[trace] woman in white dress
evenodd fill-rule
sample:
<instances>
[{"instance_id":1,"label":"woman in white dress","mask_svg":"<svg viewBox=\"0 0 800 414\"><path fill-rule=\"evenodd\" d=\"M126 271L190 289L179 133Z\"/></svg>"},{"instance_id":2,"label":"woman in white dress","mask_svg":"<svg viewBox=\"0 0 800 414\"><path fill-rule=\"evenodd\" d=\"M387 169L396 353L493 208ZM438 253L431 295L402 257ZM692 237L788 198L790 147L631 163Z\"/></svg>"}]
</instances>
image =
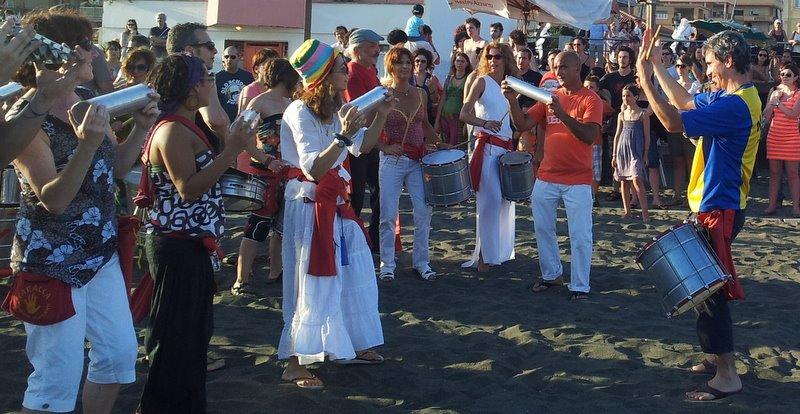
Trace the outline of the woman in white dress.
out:
<instances>
[{"instance_id":1,"label":"woman in white dress","mask_svg":"<svg viewBox=\"0 0 800 414\"><path fill-rule=\"evenodd\" d=\"M499 158L512 149L512 134L508 103L503 96L500 85L505 76L517 76L517 70L511 49L507 44L492 43L483 50L478 63L478 78L470 87L460 114L461 121L474 126L477 141L470 165L470 170L473 187L476 191L477 221L476 245L472 257L461 267L470 267L477 266L479 272L487 271L489 266L498 265L514 258L515 222L514 203L506 200L502 197L500 186Z\"/></svg>"},{"instance_id":2,"label":"woman in white dress","mask_svg":"<svg viewBox=\"0 0 800 414\"><path fill-rule=\"evenodd\" d=\"M342 363L373 364L383 362L383 357L370 348L384 344L378 309L378 294L373 260L363 228L347 201L346 183L350 176L341 166L348 153L357 156L372 149L377 141L391 103L391 99L380 105L370 126L364 129L365 117L351 106L342 107L341 92L346 91L348 80L347 67L341 54L329 45L310 38L290 58L291 65L302 75L304 90L300 99L291 103L284 112L281 128L281 148L284 161L290 165L289 178L285 190L284 229L282 251L284 261L283 304L284 325L278 349L279 358L289 360L281 378L302 388L322 388L324 383L306 369L306 365L328 359Z\"/></svg>"}]
</instances>

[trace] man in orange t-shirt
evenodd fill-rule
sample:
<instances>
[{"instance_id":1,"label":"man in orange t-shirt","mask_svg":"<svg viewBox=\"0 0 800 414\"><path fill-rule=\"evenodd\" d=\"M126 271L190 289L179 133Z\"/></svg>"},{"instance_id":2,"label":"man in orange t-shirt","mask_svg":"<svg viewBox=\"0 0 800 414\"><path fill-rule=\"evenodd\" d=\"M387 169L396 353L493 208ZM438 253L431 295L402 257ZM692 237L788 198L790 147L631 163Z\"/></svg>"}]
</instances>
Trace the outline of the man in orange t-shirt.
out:
<instances>
[{"instance_id":1,"label":"man in orange t-shirt","mask_svg":"<svg viewBox=\"0 0 800 414\"><path fill-rule=\"evenodd\" d=\"M549 105L537 103L525 114L517 103L516 93L503 82L504 95L510 104L512 121L520 130L528 130L539 124L545 128L544 138L539 140L537 147L537 163L541 159L532 196L532 209L540 261L541 278L530 288L535 292L540 292L552 287L562 285L562 269L555 229L558 200L563 200L566 210L569 229L571 256L571 280L569 286L571 299L582 300L588 298L592 248L592 197L591 186L593 178L592 155L591 145L599 133L602 121L603 107L600 96L583 86L580 77L580 58L573 52L562 52L556 57L553 71L562 86L554 92L554 101Z\"/></svg>"}]
</instances>

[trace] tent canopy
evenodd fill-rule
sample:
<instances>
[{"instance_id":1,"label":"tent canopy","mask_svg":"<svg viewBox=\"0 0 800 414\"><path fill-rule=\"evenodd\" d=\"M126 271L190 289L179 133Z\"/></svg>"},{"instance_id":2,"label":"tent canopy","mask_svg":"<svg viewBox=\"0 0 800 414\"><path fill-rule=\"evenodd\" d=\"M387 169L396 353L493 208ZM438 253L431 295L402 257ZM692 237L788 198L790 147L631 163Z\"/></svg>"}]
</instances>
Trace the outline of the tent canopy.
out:
<instances>
[{"instance_id":1,"label":"tent canopy","mask_svg":"<svg viewBox=\"0 0 800 414\"><path fill-rule=\"evenodd\" d=\"M494 14L506 18L547 23L565 24L582 29L588 30L592 23L608 18L611 12L613 0L466 0L448 0L451 9L463 9L471 14L480 13Z\"/></svg>"}]
</instances>

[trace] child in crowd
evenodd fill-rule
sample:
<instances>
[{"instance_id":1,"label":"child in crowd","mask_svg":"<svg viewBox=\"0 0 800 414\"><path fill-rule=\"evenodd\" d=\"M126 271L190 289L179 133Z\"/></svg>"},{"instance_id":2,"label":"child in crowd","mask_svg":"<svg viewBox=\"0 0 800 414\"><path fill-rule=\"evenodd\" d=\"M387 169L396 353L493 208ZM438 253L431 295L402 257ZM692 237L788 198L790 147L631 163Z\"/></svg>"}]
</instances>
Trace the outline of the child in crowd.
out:
<instances>
[{"instance_id":1,"label":"child in crowd","mask_svg":"<svg viewBox=\"0 0 800 414\"><path fill-rule=\"evenodd\" d=\"M601 97L603 104L603 127L598 135L592 143L593 165L593 178L592 185L593 207L600 207L596 197L602 172L602 162L603 134L606 127L608 118L610 118L614 111L610 103L610 93L606 90L600 90L599 85L599 78L593 75L589 75L584 82L584 86L596 93Z\"/></svg>"},{"instance_id":2,"label":"child in crowd","mask_svg":"<svg viewBox=\"0 0 800 414\"><path fill-rule=\"evenodd\" d=\"M424 11L424 6L421 4L415 4L412 9L412 16L408 19L405 27L405 31L408 37L408 41L418 41L423 39L421 31L421 27L425 24L422 18Z\"/></svg>"},{"instance_id":3,"label":"child in crowd","mask_svg":"<svg viewBox=\"0 0 800 414\"><path fill-rule=\"evenodd\" d=\"M650 113L638 106L638 99L640 95L640 89L634 84L627 84L622 91L623 101L620 114L618 116L617 128L613 145L612 166L614 170L614 179L621 182L621 191L624 211L622 217L629 218L631 213L630 186L632 182L641 206L643 223L649 223L649 215L644 185L644 179L646 172L645 154L648 154L650 142Z\"/></svg>"}]
</instances>

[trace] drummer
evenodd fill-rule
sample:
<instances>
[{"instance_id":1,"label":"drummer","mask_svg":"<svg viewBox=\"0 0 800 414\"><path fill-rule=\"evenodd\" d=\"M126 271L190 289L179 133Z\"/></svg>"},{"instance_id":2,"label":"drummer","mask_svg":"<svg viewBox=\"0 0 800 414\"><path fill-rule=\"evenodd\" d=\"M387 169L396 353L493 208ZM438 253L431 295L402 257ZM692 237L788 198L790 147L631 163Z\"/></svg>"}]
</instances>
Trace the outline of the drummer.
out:
<instances>
[{"instance_id":1,"label":"drummer","mask_svg":"<svg viewBox=\"0 0 800 414\"><path fill-rule=\"evenodd\" d=\"M580 58L573 52L561 52L555 57L553 70L561 85L554 93L554 99L551 104L537 103L525 114L517 102L517 94L503 81L503 92L510 105L513 122L523 130L528 130L538 125L544 126L543 158L538 170L532 196L532 210L538 250L541 278L532 285L531 290L538 293L563 284L562 275L563 270L556 235L556 212L559 201L563 200L567 216L571 254L571 280L569 286L571 300L588 300L592 251L592 196L591 187L593 174L591 146L600 129L603 111L602 101L598 95L584 86L580 76Z\"/></svg>"},{"instance_id":2,"label":"drummer","mask_svg":"<svg viewBox=\"0 0 800 414\"><path fill-rule=\"evenodd\" d=\"M269 244L270 269L267 284L276 283L282 272L281 247L281 235L275 231L278 213L283 203L283 184L285 174L281 174L284 165L280 159L280 129L283 112L291 101L292 96L299 83L300 77L287 59L272 59L263 63L264 81L267 90L250 101L247 108L258 112L262 120L257 132L258 147L262 150L251 160L248 172L257 175L267 183L264 208L251 213L241 239L237 267L237 278L231 289L232 295L245 295L253 293L249 285L252 267L258 245L266 240L272 229L272 234Z\"/></svg>"},{"instance_id":3,"label":"drummer","mask_svg":"<svg viewBox=\"0 0 800 414\"><path fill-rule=\"evenodd\" d=\"M426 150L426 143L439 145L438 138L430 123L426 109L428 97L422 89L410 85L409 80L413 73L413 60L411 52L407 49L400 47L391 49L386 55L385 66L391 78L386 84L394 93L398 100L397 105L388 112L384 128L385 140L381 147L379 170L380 204L380 254L381 262L379 278L383 281L393 281L396 266L394 237L400 194L404 185L408 191L412 202L414 219L414 241L412 257L412 265L415 272L422 280L431 281L435 279L437 273L431 269L429 257L429 236L431 228L432 208L425 203L423 176L420 161Z\"/></svg>"},{"instance_id":4,"label":"drummer","mask_svg":"<svg viewBox=\"0 0 800 414\"><path fill-rule=\"evenodd\" d=\"M662 54L659 46L654 47L649 60L641 52L637 65L640 82L654 112L668 131L686 136L700 136L692 165L688 190L690 209L696 213L698 221L708 228L712 246L725 269L734 277L705 302L708 311L698 312L697 333L701 347L706 356L701 363L690 368L693 373L714 374L712 379L698 388L685 394L688 399L694 401L709 401L723 398L742 391L742 384L734 365L732 321L728 300L744 299L744 293L738 281L731 256L731 243L743 226L750 181L760 136L759 120L761 106L757 90L748 78L749 62L749 46L741 34L733 31L723 31L710 38L702 47L710 82L720 90L692 96L670 76L658 58ZM654 74L670 101L664 99L649 80ZM647 29L642 44L643 48L650 43L653 34Z\"/></svg>"},{"instance_id":5,"label":"drummer","mask_svg":"<svg viewBox=\"0 0 800 414\"><path fill-rule=\"evenodd\" d=\"M508 45L494 42L484 48L480 56L477 72L478 77L470 86L460 116L462 122L475 126L476 145L470 164L470 174L473 187L476 192L477 222L476 246L470 260L464 263L462 267L476 267L479 272L487 271L490 266L497 265L514 258L515 226L515 212L514 203L506 200L502 197L500 184L499 157L513 149L512 134L508 105L499 86L505 76L517 76L517 70L512 51Z\"/></svg>"}]
</instances>

